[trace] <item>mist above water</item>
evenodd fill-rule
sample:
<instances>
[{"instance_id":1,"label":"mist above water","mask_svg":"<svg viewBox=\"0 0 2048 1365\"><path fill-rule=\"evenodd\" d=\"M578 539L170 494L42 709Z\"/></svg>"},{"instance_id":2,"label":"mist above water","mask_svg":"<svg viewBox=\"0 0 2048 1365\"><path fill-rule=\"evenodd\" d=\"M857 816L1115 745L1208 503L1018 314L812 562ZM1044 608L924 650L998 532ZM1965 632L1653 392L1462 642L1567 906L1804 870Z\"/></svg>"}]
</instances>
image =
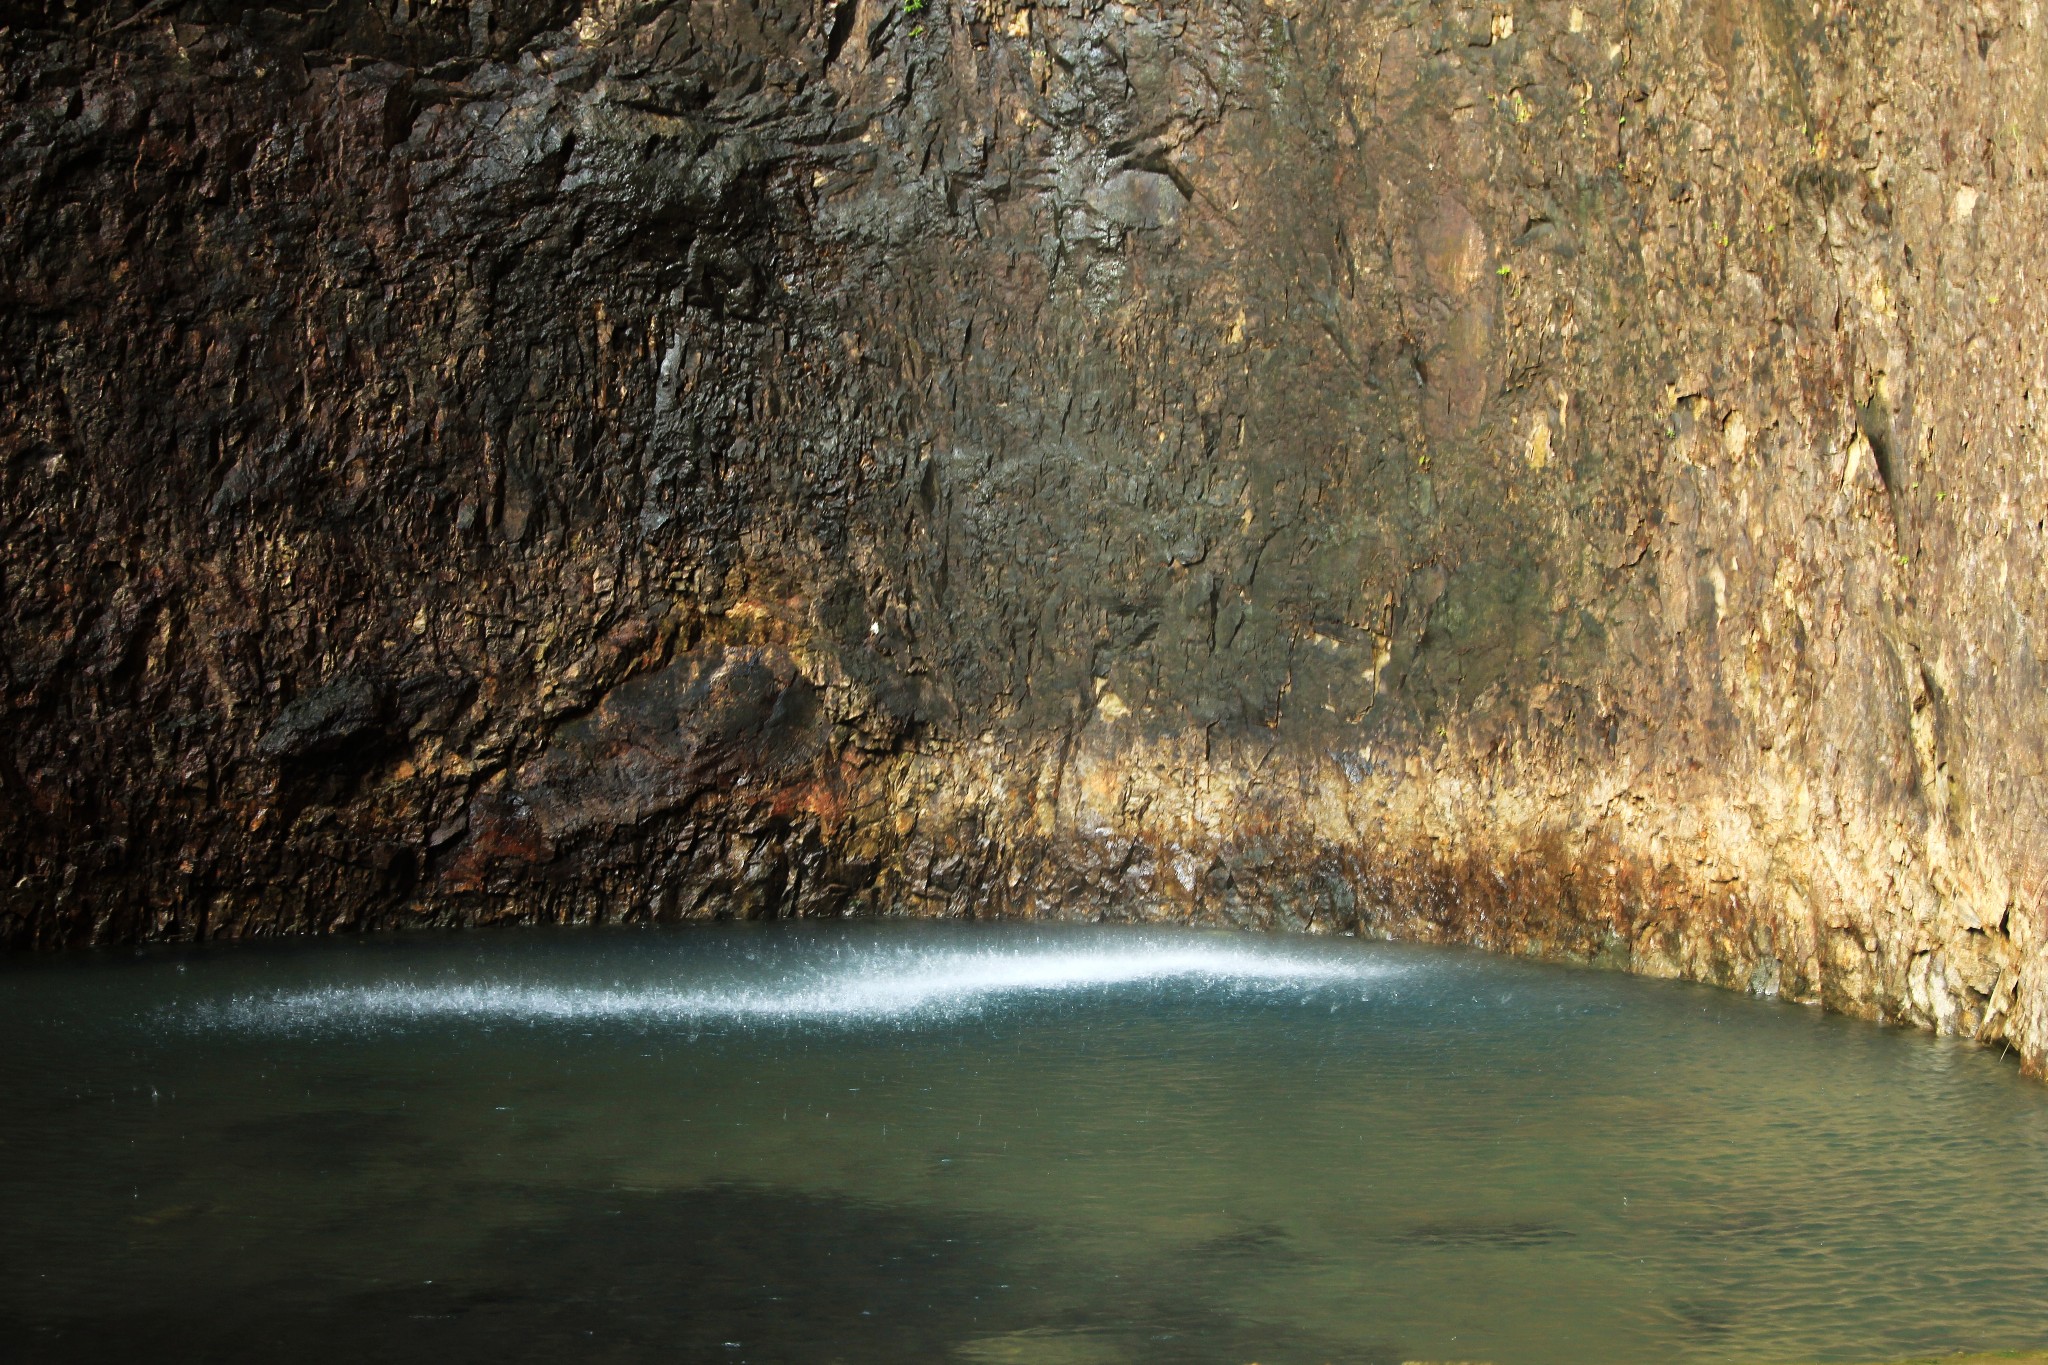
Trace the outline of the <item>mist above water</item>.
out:
<instances>
[{"instance_id":1,"label":"mist above water","mask_svg":"<svg viewBox=\"0 0 2048 1365\"><path fill-rule=\"evenodd\" d=\"M1238 935L1110 929L1079 937L1071 928L1038 932L983 931L977 941L854 939L830 933L778 938L771 949L740 935L713 952L679 952L676 943L651 942L628 959L607 962L604 979L590 979L588 971L506 972L503 965L392 973L373 979L249 992L173 1005L166 1015L171 1022L258 1032L357 1030L442 1020L538 1024L594 1022L690 1026L732 1022L874 1024L938 1023L1025 996L1043 997L1147 986L1184 994L1261 994L1357 988L1399 970L1393 964L1356 951L1335 953L1315 942Z\"/></svg>"}]
</instances>

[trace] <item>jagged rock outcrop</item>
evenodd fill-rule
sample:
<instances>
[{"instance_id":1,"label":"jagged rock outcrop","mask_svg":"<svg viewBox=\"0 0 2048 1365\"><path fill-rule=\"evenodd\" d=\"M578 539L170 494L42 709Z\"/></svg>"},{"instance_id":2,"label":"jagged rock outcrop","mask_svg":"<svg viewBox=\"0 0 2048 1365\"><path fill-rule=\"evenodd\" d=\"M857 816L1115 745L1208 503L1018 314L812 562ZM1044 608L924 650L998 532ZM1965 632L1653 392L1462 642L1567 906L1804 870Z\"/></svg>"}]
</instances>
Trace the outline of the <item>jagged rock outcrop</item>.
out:
<instances>
[{"instance_id":1,"label":"jagged rock outcrop","mask_svg":"<svg viewBox=\"0 0 2048 1365\"><path fill-rule=\"evenodd\" d=\"M195 0L88 6L0 3L0 584L0 929L19 945L495 920L891 912L1181 918L1469 941L1694 977L1979 1036L2048 1062L2044 640L2041 261L2048 258L2048 42L2035 6L1634 0L1476 5L1213 0L1187 6L956 0L345 0L254 9Z\"/></svg>"}]
</instances>

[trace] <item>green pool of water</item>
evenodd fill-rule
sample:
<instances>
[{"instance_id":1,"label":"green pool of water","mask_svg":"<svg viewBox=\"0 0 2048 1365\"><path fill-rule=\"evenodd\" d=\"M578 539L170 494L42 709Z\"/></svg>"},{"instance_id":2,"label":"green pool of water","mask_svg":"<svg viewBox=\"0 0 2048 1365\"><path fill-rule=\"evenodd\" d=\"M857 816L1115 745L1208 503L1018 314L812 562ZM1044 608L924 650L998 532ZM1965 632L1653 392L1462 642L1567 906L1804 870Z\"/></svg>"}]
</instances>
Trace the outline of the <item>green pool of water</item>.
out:
<instances>
[{"instance_id":1,"label":"green pool of water","mask_svg":"<svg viewBox=\"0 0 2048 1365\"><path fill-rule=\"evenodd\" d=\"M1730 994L1437 949L1189 932L890 924L494 933L0 962L0 1354L11 1360L898 1362L1575 1362L1862 1360L2048 1345L2048 1094L1991 1052Z\"/></svg>"}]
</instances>

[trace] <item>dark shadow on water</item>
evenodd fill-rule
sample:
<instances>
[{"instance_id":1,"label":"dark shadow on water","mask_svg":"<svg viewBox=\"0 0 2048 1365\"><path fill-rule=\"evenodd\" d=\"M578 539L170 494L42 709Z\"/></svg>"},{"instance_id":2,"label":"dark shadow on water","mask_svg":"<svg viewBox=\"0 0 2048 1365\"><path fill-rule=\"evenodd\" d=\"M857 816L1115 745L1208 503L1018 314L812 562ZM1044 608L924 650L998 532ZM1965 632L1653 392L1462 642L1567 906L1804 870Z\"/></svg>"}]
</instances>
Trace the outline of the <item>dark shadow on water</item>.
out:
<instances>
[{"instance_id":1,"label":"dark shadow on water","mask_svg":"<svg viewBox=\"0 0 2048 1365\"><path fill-rule=\"evenodd\" d=\"M323 1174L352 1174L405 1150L422 1154L429 1145L414 1120L402 1114L369 1110L332 1109L268 1116L229 1123L220 1128L220 1141L237 1151L254 1154L253 1160L266 1167Z\"/></svg>"},{"instance_id":2,"label":"dark shadow on water","mask_svg":"<svg viewBox=\"0 0 2048 1365\"><path fill-rule=\"evenodd\" d=\"M168 1312L112 1312L90 1319L0 1321L13 1361L303 1362L658 1361L689 1365L893 1365L930 1361L1397 1361L1398 1349L1312 1341L1291 1330L1241 1323L1218 1304L1218 1290L1252 1261L1288 1258L1280 1236L1269 1228L1163 1254L1157 1263L1106 1268L1075 1262L1026 1228L957 1214L753 1185L719 1185L675 1191L593 1191L545 1204L489 1210L522 1222L486 1236L479 1253L428 1282L376 1284L376 1252L365 1247L364 1279L345 1284L278 1282L243 1302L194 1303Z\"/></svg>"},{"instance_id":3,"label":"dark shadow on water","mask_svg":"<svg viewBox=\"0 0 2048 1365\"><path fill-rule=\"evenodd\" d=\"M0 1324L38 1360L556 1361L656 1359L679 1362L878 1362L944 1358L961 1338L1030 1325L997 1287L1007 1281L1001 1262L1015 1238L1006 1229L852 1200L748 1186L716 1186L678 1191L598 1191L510 1212L525 1224L491 1235L480 1253L427 1283L278 1286L257 1302L192 1314L109 1315L90 1321Z\"/></svg>"}]
</instances>

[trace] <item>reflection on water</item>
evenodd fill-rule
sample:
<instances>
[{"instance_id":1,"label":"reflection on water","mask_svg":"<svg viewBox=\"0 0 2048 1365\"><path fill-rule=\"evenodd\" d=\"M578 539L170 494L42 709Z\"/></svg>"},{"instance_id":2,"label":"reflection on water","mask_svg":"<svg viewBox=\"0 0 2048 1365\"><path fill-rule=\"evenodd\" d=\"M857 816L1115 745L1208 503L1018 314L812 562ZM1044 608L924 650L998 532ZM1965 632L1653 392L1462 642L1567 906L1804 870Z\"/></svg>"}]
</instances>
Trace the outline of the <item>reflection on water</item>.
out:
<instances>
[{"instance_id":1,"label":"reflection on water","mask_svg":"<svg viewBox=\"0 0 2048 1365\"><path fill-rule=\"evenodd\" d=\"M6 963L0 974L0 1338L10 1359L1165 1362L1845 1360L2048 1345L2048 1093L1978 1050L1712 991L1433 950L1332 941L1100 929L885 925L844 928L730 926L654 933L526 932Z\"/></svg>"}]
</instances>

